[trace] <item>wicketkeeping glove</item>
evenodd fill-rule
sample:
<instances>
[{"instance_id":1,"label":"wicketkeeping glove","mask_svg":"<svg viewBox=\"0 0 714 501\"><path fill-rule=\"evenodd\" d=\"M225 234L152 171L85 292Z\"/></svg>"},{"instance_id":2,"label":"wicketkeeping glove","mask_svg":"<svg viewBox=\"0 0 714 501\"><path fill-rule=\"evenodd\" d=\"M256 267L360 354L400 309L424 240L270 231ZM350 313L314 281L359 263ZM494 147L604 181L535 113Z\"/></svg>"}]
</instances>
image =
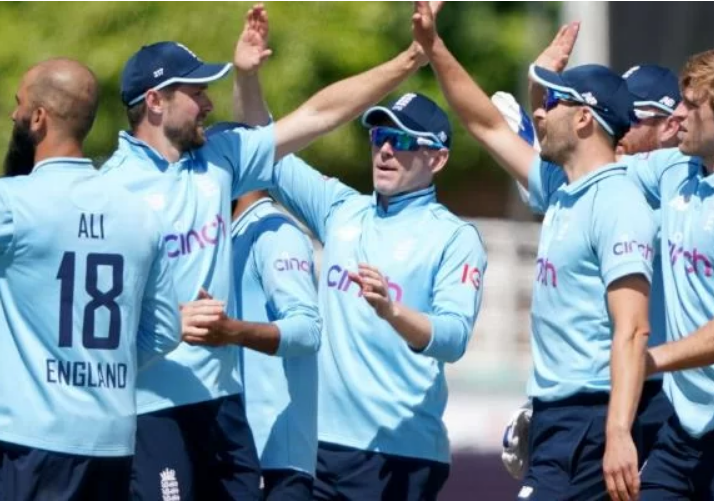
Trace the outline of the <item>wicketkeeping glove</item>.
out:
<instances>
[{"instance_id":1,"label":"wicketkeeping glove","mask_svg":"<svg viewBox=\"0 0 714 501\"><path fill-rule=\"evenodd\" d=\"M498 91L491 97L492 103L496 106L503 116L512 130L537 150L540 151L540 147L532 120L528 114L524 109L516 100L512 94L506 92Z\"/></svg>"},{"instance_id":2,"label":"wicketkeeping glove","mask_svg":"<svg viewBox=\"0 0 714 501\"><path fill-rule=\"evenodd\" d=\"M532 403L529 401L514 413L504 432L503 440L502 461L509 474L516 479L522 479L527 468L529 459L528 450L528 436L532 413Z\"/></svg>"}]
</instances>

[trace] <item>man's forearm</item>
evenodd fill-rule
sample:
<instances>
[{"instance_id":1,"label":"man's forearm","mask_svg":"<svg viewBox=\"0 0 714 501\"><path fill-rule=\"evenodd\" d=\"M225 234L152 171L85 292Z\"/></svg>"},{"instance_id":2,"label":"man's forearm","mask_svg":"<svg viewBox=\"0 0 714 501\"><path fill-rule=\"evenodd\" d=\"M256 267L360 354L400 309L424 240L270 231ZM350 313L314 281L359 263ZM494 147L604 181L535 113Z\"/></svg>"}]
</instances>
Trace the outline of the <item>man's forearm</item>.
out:
<instances>
[{"instance_id":1,"label":"man's forearm","mask_svg":"<svg viewBox=\"0 0 714 501\"><path fill-rule=\"evenodd\" d=\"M318 137L353 119L373 104L378 102L419 69L425 61L424 57L417 45L413 44L408 49L389 61L365 72L330 85L318 92L292 113L276 123L277 159L300 150Z\"/></svg>"},{"instance_id":2,"label":"man's forearm","mask_svg":"<svg viewBox=\"0 0 714 501\"><path fill-rule=\"evenodd\" d=\"M531 146L521 139L512 131L504 118L485 92L478 85L450 52L441 39L437 39L428 51L428 55L444 95L464 126L474 138L482 144L496 161L501 166L523 186L527 188L529 170L536 153Z\"/></svg>"},{"instance_id":3,"label":"man's forearm","mask_svg":"<svg viewBox=\"0 0 714 501\"><path fill-rule=\"evenodd\" d=\"M236 71L233 87L233 120L254 126L263 126L270 123L270 115L266 104L263 97L259 76L257 72L251 73Z\"/></svg>"},{"instance_id":4,"label":"man's forearm","mask_svg":"<svg viewBox=\"0 0 714 501\"><path fill-rule=\"evenodd\" d=\"M241 346L270 355L274 355L277 351L280 343L280 331L277 326L271 323L262 323L239 321L241 320L227 319L221 327L225 338L232 344Z\"/></svg>"},{"instance_id":5,"label":"man's forearm","mask_svg":"<svg viewBox=\"0 0 714 501\"><path fill-rule=\"evenodd\" d=\"M607 432L609 436L618 434L631 433L631 429L639 402L645 377L645 358L647 342L647 335L634 331L627 333L621 333L615 332L611 349L611 392L607 420Z\"/></svg>"},{"instance_id":6,"label":"man's forearm","mask_svg":"<svg viewBox=\"0 0 714 501\"><path fill-rule=\"evenodd\" d=\"M394 303L394 313L386 320L407 343L414 350L420 351L426 348L431 340L432 330L431 322L427 316L419 312L412 310L400 303Z\"/></svg>"},{"instance_id":7,"label":"man's forearm","mask_svg":"<svg viewBox=\"0 0 714 501\"><path fill-rule=\"evenodd\" d=\"M484 132L499 126L506 126L505 121L486 93L475 83L471 77L451 53L441 39L437 39L429 54L430 61L438 80L443 93L452 108L471 132L481 141Z\"/></svg>"},{"instance_id":8,"label":"man's forearm","mask_svg":"<svg viewBox=\"0 0 714 501\"><path fill-rule=\"evenodd\" d=\"M648 373L676 371L708 366L714 364L714 321L710 321L690 335L680 340L660 345L649 350L648 363Z\"/></svg>"}]
</instances>

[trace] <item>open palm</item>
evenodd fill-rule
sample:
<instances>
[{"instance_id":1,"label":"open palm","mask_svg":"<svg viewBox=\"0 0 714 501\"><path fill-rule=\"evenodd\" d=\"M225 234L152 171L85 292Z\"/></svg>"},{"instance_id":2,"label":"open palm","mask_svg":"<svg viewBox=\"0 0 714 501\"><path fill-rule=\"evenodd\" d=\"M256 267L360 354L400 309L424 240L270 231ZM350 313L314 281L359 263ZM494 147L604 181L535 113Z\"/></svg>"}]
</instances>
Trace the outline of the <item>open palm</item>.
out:
<instances>
[{"instance_id":1,"label":"open palm","mask_svg":"<svg viewBox=\"0 0 714 501\"><path fill-rule=\"evenodd\" d=\"M262 4L257 4L250 9L246 15L244 27L236 45L234 55L234 65L237 70L248 73L256 72L273 52L267 47L269 28L267 12Z\"/></svg>"}]
</instances>

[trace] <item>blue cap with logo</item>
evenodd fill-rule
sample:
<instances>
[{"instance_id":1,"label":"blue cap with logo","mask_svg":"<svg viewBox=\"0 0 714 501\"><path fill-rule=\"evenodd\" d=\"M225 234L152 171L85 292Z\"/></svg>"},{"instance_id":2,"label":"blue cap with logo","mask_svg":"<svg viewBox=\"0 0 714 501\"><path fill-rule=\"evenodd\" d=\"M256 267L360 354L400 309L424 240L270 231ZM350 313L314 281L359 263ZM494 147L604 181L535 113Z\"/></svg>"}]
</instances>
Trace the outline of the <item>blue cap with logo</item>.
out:
<instances>
[{"instance_id":1,"label":"blue cap with logo","mask_svg":"<svg viewBox=\"0 0 714 501\"><path fill-rule=\"evenodd\" d=\"M542 86L569 95L574 101L589 107L598 123L612 136L618 140L626 134L630 127L631 122L635 120L633 105L635 98L630 92L624 79L620 76L605 66L594 64L580 66L558 73L534 65L530 66L529 75L533 81Z\"/></svg>"},{"instance_id":2,"label":"blue cap with logo","mask_svg":"<svg viewBox=\"0 0 714 501\"><path fill-rule=\"evenodd\" d=\"M368 109L362 116L362 124L366 127L371 127L382 125L384 121L391 121L400 129L409 134L420 137L427 137L449 148L452 134L448 116L436 103L424 95L416 93L406 93L385 107L377 106Z\"/></svg>"},{"instance_id":3,"label":"blue cap with logo","mask_svg":"<svg viewBox=\"0 0 714 501\"><path fill-rule=\"evenodd\" d=\"M142 101L147 91L151 89L157 90L176 83L195 84L205 84L219 79L227 75L231 67L231 63L217 64L206 64L184 45L176 42L165 41L144 46L128 60L123 70L121 78L121 99L126 106L130 107Z\"/></svg>"},{"instance_id":4,"label":"blue cap with logo","mask_svg":"<svg viewBox=\"0 0 714 501\"><path fill-rule=\"evenodd\" d=\"M635 96L634 107L654 107L670 115L674 113L675 109L681 101L681 97L678 78L676 74L667 68L657 65L650 64L633 66L622 75L630 91Z\"/></svg>"}]
</instances>

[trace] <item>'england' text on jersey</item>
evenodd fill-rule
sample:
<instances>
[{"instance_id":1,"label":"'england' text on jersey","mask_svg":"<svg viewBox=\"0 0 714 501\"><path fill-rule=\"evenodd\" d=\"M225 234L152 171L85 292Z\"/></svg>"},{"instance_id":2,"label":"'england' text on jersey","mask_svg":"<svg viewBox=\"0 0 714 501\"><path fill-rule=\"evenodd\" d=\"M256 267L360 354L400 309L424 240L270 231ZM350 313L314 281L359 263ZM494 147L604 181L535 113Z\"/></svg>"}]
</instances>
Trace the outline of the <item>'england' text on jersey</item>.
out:
<instances>
[{"instance_id":1,"label":"'england' text on jersey","mask_svg":"<svg viewBox=\"0 0 714 501\"><path fill-rule=\"evenodd\" d=\"M110 363L75 361L65 361L53 359L46 359L46 382L56 384L70 386L94 388L125 388L127 383L127 364L121 363Z\"/></svg>"}]
</instances>

